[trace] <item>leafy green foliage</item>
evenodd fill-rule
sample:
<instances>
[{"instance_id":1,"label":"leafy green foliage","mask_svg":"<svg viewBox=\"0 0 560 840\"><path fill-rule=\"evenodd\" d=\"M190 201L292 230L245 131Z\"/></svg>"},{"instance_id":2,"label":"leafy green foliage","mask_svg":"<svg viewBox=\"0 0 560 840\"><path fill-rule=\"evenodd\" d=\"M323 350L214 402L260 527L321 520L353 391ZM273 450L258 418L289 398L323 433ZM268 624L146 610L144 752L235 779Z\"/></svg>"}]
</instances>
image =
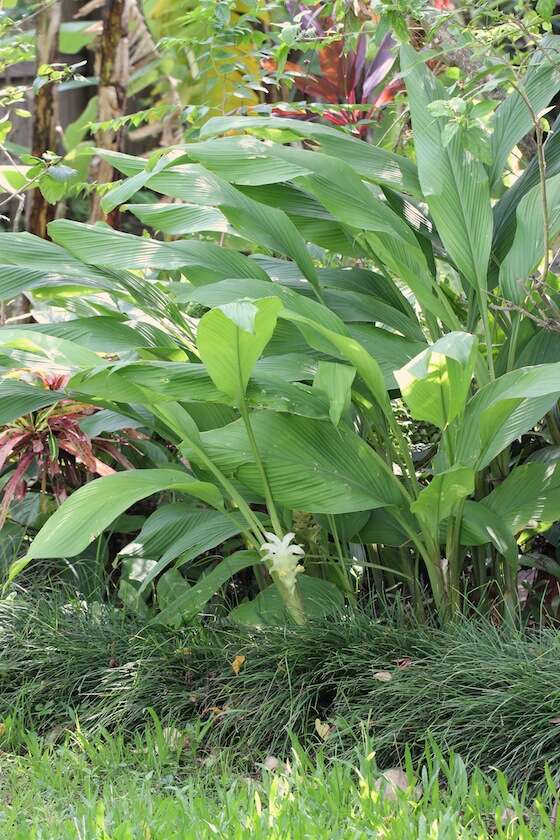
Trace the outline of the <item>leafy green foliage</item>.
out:
<instances>
[{"instance_id":1,"label":"leafy green foliage","mask_svg":"<svg viewBox=\"0 0 560 840\"><path fill-rule=\"evenodd\" d=\"M488 608L492 581L501 590L504 619L513 620L517 609L517 577L523 530L543 528L557 516L555 469L528 461L536 433L559 437L552 415L560 394L560 345L551 340L541 344L535 329L544 302L555 311L557 293L547 271L535 278L558 230L560 203L552 135L537 162L507 191L501 180L506 158L532 124L560 87L551 35L531 60L525 77L495 109L487 107L474 82L462 92L436 76L422 54L403 44L399 55L410 108L415 160L322 124L275 116L215 117L190 141L143 159L107 151L101 155L125 177L106 191L102 203L107 212L127 209L153 232L141 235L61 218L49 224L50 243L22 234L6 234L0 241L0 291L7 296L22 288L75 316L61 322L1 328L0 345L8 393L17 367L55 366L71 377L63 393L95 403L109 424L129 418L158 467L117 473L79 490L51 517L29 547L27 558L80 554L119 515L144 498L164 493L165 508L185 492L222 512L196 508L209 522L188 519L193 531L161 533L145 553L143 528L138 549L122 552L121 598L157 622L190 620L219 592L220 609L231 607L232 575L251 581L231 616L303 619L316 613L304 587L335 591L349 603L359 594L360 579L384 590L398 583L420 612L427 595L442 618L460 608L460 593L478 586ZM290 545L306 568L298 589L261 561L262 547L269 535ZM43 397L24 387L14 390L16 414ZM415 447L414 436L426 423L435 428L427 445ZM227 549L217 562L205 556L226 533ZM415 422L411 436L402 426L402 402ZM55 162L50 177L65 179L64 165ZM524 480L530 490L525 501L515 498ZM494 295L511 304L496 309Z\"/></svg>"}]
</instances>

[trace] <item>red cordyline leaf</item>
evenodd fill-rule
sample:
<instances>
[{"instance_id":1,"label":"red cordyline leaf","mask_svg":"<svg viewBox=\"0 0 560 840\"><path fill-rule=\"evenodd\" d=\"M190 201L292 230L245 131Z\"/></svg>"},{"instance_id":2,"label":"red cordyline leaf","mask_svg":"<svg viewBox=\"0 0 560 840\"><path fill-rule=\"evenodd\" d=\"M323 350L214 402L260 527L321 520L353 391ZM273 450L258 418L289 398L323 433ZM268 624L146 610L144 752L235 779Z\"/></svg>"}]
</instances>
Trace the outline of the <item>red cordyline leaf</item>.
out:
<instances>
[{"instance_id":1,"label":"red cordyline leaf","mask_svg":"<svg viewBox=\"0 0 560 840\"><path fill-rule=\"evenodd\" d=\"M68 374L55 374L42 371L37 372L37 376L45 387L49 390L62 390L68 382L70 377Z\"/></svg>"},{"instance_id":2,"label":"red cordyline leaf","mask_svg":"<svg viewBox=\"0 0 560 840\"><path fill-rule=\"evenodd\" d=\"M396 94L405 89L405 85L402 79L393 79L384 89L375 101L374 103L376 107L379 107L390 102L395 98Z\"/></svg>"},{"instance_id":3,"label":"red cordyline leaf","mask_svg":"<svg viewBox=\"0 0 560 840\"><path fill-rule=\"evenodd\" d=\"M110 442L101 440L96 440L96 447L108 453L122 466L127 470L131 470L135 469L134 465L119 451L115 445Z\"/></svg>"},{"instance_id":4,"label":"red cordyline leaf","mask_svg":"<svg viewBox=\"0 0 560 840\"><path fill-rule=\"evenodd\" d=\"M77 461L83 463L87 470L93 474L104 475L109 475L115 473L114 469L100 461L94 454L90 440L86 435L76 428L70 428L61 433L58 437L58 441L59 447L75 457Z\"/></svg>"},{"instance_id":5,"label":"red cordyline leaf","mask_svg":"<svg viewBox=\"0 0 560 840\"><path fill-rule=\"evenodd\" d=\"M4 487L4 492L2 502L0 506L0 531L5 522L10 504L16 494L19 485L27 469L34 460L34 454L31 452L23 456L20 460L14 472Z\"/></svg>"},{"instance_id":6,"label":"red cordyline leaf","mask_svg":"<svg viewBox=\"0 0 560 840\"><path fill-rule=\"evenodd\" d=\"M7 435L6 441L0 443L0 470L3 468L8 458L16 448L21 441L28 437L28 432L17 433L13 432L11 435Z\"/></svg>"}]
</instances>

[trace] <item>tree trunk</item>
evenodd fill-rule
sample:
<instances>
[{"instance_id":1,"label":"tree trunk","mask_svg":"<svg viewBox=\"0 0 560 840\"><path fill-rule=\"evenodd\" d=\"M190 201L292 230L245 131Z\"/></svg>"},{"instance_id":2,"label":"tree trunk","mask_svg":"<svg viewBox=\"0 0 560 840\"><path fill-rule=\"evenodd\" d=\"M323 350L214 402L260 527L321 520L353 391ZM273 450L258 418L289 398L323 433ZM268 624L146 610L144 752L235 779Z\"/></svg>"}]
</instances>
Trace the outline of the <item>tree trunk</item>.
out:
<instances>
[{"instance_id":1,"label":"tree trunk","mask_svg":"<svg viewBox=\"0 0 560 840\"><path fill-rule=\"evenodd\" d=\"M40 88L34 97L31 154L39 158L46 152L56 150L57 113L54 83L47 83ZM55 63L57 56L59 31L61 19L61 7L60 0L54 2L43 8L37 16L37 34L36 38L37 66ZM55 206L48 203L36 187L29 194L27 225L28 231L43 238L47 238L47 224L54 218Z\"/></svg>"},{"instance_id":2,"label":"tree trunk","mask_svg":"<svg viewBox=\"0 0 560 840\"><path fill-rule=\"evenodd\" d=\"M123 116L126 111L127 87L129 72L128 25L129 9L129 0L106 0L103 12L103 27L99 55L99 122L105 122ZM110 130L100 130L96 137L97 147L115 151L121 150L123 138L123 129L115 132ZM94 171L94 178L96 182L105 183L114 180L115 175L112 165L100 159ZM90 221L95 222L103 217L99 196L94 194L92 202ZM107 222L117 228L120 221L118 211L113 211L107 218Z\"/></svg>"}]
</instances>

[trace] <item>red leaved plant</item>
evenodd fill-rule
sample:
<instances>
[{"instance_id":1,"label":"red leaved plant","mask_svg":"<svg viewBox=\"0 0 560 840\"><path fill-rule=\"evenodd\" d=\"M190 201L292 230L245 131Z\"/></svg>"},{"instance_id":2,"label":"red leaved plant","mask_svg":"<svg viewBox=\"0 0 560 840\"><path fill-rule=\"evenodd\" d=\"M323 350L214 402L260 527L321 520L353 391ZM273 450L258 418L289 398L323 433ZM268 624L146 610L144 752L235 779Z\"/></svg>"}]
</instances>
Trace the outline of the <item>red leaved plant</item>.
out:
<instances>
[{"instance_id":1,"label":"red leaved plant","mask_svg":"<svg viewBox=\"0 0 560 840\"><path fill-rule=\"evenodd\" d=\"M4 485L0 507L0 529L6 520L11 503L23 499L28 491L28 480L25 473L34 465L33 483L38 482L46 504L47 492L51 492L59 504L66 498L68 489L74 489L80 486L92 476L104 476L114 473L115 469L98 458L97 454L106 453L115 462L125 469L133 469L134 465L119 451L116 440L98 437L90 438L80 428L81 421L98 410L96 407L71 400L63 399L50 406L19 418L6 426L0 434L0 472L10 460L15 462L15 468ZM44 386L50 390L59 390L66 384L67 376L38 375ZM127 429L127 435L138 437L139 433Z\"/></svg>"}]
</instances>

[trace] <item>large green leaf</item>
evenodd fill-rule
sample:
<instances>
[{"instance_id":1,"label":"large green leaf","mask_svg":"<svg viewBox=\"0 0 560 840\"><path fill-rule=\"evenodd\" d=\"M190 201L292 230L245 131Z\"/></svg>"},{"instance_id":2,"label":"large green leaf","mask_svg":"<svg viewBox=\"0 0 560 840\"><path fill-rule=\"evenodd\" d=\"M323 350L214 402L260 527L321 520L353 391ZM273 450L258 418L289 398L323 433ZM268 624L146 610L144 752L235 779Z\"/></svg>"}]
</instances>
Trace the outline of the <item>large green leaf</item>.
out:
<instances>
[{"instance_id":1,"label":"large green leaf","mask_svg":"<svg viewBox=\"0 0 560 840\"><path fill-rule=\"evenodd\" d=\"M42 408L52 405L62 399L66 399L66 394L62 392L38 387L22 381L7 379L0 382L0 425L5 425L20 417Z\"/></svg>"},{"instance_id":2,"label":"large green leaf","mask_svg":"<svg viewBox=\"0 0 560 840\"><path fill-rule=\"evenodd\" d=\"M449 255L469 283L480 292L486 288L486 279L492 236L492 216L488 181L483 165L474 159L462 146L459 134L445 145L443 133L446 126L444 119L435 117L428 108L432 102L447 98L445 88L424 64L421 56L408 46L402 46L401 51L401 63L405 76L410 106L419 177L424 195L442 241Z\"/></svg>"},{"instance_id":3,"label":"large green leaf","mask_svg":"<svg viewBox=\"0 0 560 840\"><path fill-rule=\"evenodd\" d=\"M351 388L357 371L349 366L320 360L313 385L314 389L325 394L329 401L329 416L334 426L337 427L341 418L349 409L351 400Z\"/></svg>"},{"instance_id":4,"label":"large green leaf","mask_svg":"<svg viewBox=\"0 0 560 840\"><path fill-rule=\"evenodd\" d=\"M349 164L316 152L301 151L294 149L284 149L282 153L308 162L307 166L314 173L310 176L299 178L298 183L315 196L336 219L362 233L376 257L386 264L389 270L405 282L423 306L446 322L449 315L441 301L433 292L432 280L424 254L411 228L386 202L381 200L370 186L365 184Z\"/></svg>"},{"instance_id":5,"label":"large green leaf","mask_svg":"<svg viewBox=\"0 0 560 840\"><path fill-rule=\"evenodd\" d=\"M26 327L1 327L0 332L0 348L39 357L61 367L92 368L102 364L102 359L94 353L74 342L67 339L45 334Z\"/></svg>"},{"instance_id":6,"label":"large green leaf","mask_svg":"<svg viewBox=\"0 0 560 840\"><path fill-rule=\"evenodd\" d=\"M3 233L0 237L0 263L29 269L42 271L44 275L50 274L76 278L83 283L91 277L104 282L106 278L94 268L95 260L91 266L86 266L65 249L54 243L28 233Z\"/></svg>"},{"instance_id":7,"label":"large green leaf","mask_svg":"<svg viewBox=\"0 0 560 840\"><path fill-rule=\"evenodd\" d=\"M442 430L463 411L467 398L473 371L477 345L476 337L468 333L454 332L444 336L395 373L403 397L415 419L430 422Z\"/></svg>"},{"instance_id":8,"label":"large green leaf","mask_svg":"<svg viewBox=\"0 0 560 840\"><path fill-rule=\"evenodd\" d=\"M79 318L53 323L28 325L25 329L34 332L38 332L68 340L87 348L96 352L104 352L119 353L149 346L151 343L137 323L132 327L118 317L104 316L92 316L85 318Z\"/></svg>"},{"instance_id":9,"label":"large green leaf","mask_svg":"<svg viewBox=\"0 0 560 840\"><path fill-rule=\"evenodd\" d=\"M43 270L36 270L28 268L9 265L0 265L0 300L5 301L12 299L21 293L29 291L38 286L44 285L48 278Z\"/></svg>"},{"instance_id":10,"label":"large green leaf","mask_svg":"<svg viewBox=\"0 0 560 840\"><path fill-rule=\"evenodd\" d=\"M352 338L329 329L316 321L287 310L283 310L280 317L296 324L302 332L310 346L319 350L345 359L355 368L363 380L371 394L387 416L391 413L391 408L382 371L379 365L376 361L359 342Z\"/></svg>"},{"instance_id":11,"label":"large green leaf","mask_svg":"<svg viewBox=\"0 0 560 840\"><path fill-rule=\"evenodd\" d=\"M191 587L153 618L151 623L165 624L170 623L175 624L179 614L184 622L194 619L198 613L212 597L218 589L222 586L236 573L248 567L262 562L258 554L252 551L240 551L221 561L221 563L212 570L206 573Z\"/></svg>"},{"instance_id":12,"label":"large green leaf","mask_svg":"<svg viewBox=\"0 0 560 840\"><path fill-rule=\"evenodd\" d=\"M307 418L263 411L252 415L251 422L274 498L277 503L293 510L303 510L321 513L344 513L403 504L403 492L400 484L386 464L353 430L341 424L336 430L331 423ZM260 473L255 463L245 427L240 420L224 428L203 433L201 437L205 451L217 466L237 478L251 491L262 494L263 490ZM187 457L197 459L186 445L184 451Z\"/></svg>"},{"instance_id":13,"label":"large green leaf","mask_svg":"<svg viewBox=\"0 0 560 840\"><path fill-rule=\"evenodd\" d=\"M141 584L140 592L144 590L160 573L173 563L178 567L189 563L201 554L214 548L241 531L244 525L237 517L213 510L191 510L183 503L174 503L161 507L147 519L140 533L118 554L121 559L134 557L156 561L146 574Z\"/></svg>"},{"instance_id":14,"label":"large green leaf","mask_svg":"<svg viewBox=\"0 0 560 840\"><path fill-rule=\"evenodd\" d=\"M267 279L266 275L254 261L238 253L210 243L191 240L182 240L174 242L162 242L117 231L105 226L88 225L61 219L50 223L49 232L53 240L61 245L85 263L116 269L140 269L155 268L171 270L196 266L203 267L225 277L251 277Z\"/></svg>"},{"instance_id":15,"label":"large green leaf","mask_svg":"<svg viewBox=\"0 0 560 840\"><path fill-rule=\"evenodd\" d=\"M226 279L214 283L210 283L194 288L187 288L182 298L211 307L229 304L244 298L254 299L267 298L274 296L280 299L285 307L330 329L345 334L349 333L342 320L327 308L317 301L297 292L278 283L266 282L254 279Z\"/></svg>"},{"instance_id":16,"label":"large green leaf","mask_svg":"<svg viewBox=\"0 0 560 840\"><path fill-rule=\"evenodd\" d=\"M517 545L511 532L496 513L487 506L481 503L468 500L464 504L460 536L461 544L467 546L483 545L489 543L493 544L499 553L507 559L512 565L517 563L518 555Z\"/></svg>"},{"instance_id":17,"label":"large green leaf","mask_svg":"<svg viewBox=\"0 0 560 840\"><path fill-rule=\"evenodd\" d=\"M71 390L85 399L89 396L121 403L135 403L149 407L154 401L162 404L171 401L189 402L191 414L194 405L198 404L205 409L225 408L230 399L214 385L204 365L191 363L133 362L129 364L121 363L114 367L74 375L70 382ZM261 359L255 366L246 394L248 403L255 408L268 408L279 411L291 412L317 418L326 418L328 414L328 400L297 380L312 380L316 370L316 363L311 359L304 361L299 357L272 356Z\"/></svg>"},{"instance_id":18,"label":"large green leaf","mask_svg":"<svg viewBox=\"0 0 560 840\"><path fill-rule=\"evenodd\" d=\"M257 627L268 626L284 626L293 622L286 608L282 597L275 584L271 584L251 601L244 602L230 612L228 619L240 624ZM340 613L344 605L344 598L342 592L331 582L304 574L299 574L296 586L303 603L306 619L319 620L333 614Z\"/></svg>"},{"instance_id":19,"label":"large green leaf","mask_svg":"<svg viewBox=\"0 0 560 840\"><path fill-rule=\"evenodd\" d=\"M298 176L307 174L307 170L296 163L284 160L274 155L272 144L266 144L252 137L224 137L222 138L187 144L180 146L184 151L184 156L177 159L176 163L182 163L184 159L197 162L220 177L231 183L251 186L271 184L288 180Z\"/></svg>"},{"instance_id":20,"label":"large green leaf","mask_svg":"<svg viewBox=\"0 0 560 840\"><path fill-rule=\"evenodd\" d=\"M434 475L429 484L421 490L417 498L410 507L411 511L423 521L427 528L435 534L439 534L439 523L447 518L453 511L457 503L473 492L475 475L472 469L459 466L455 466L445 472Z\"/></svg>"},{"instance_id":21,"label":"large green leaf","mask_svg":"<svg viewBox=\"0 0 560 840\"><path fill-rule=\"evenodd\" d=\"M49 519L31 543L25 560L44 558L60 558L78 555L118 516L138 501L148 496L167 490L193 495L218 508L222 506L222 497L214 485L197 480L185 472L173 469L127 470L91 481L73 493Z\"/></svg>"},{"instance_id":22,"label":"large green leaf","mask_svg":"<svg viewBox=\"0 0 560 840\"><path fill-rule=\"evenodd\" d=\"M146 186L158 192L196 204L210 205L218 207L238 233L247 239L291 257L298 265L311 284L317 286L316 270L303 240L294 224L284 212L276 208L263 205L244 194L228 183L199 165L176 166L153 174L145 182ZM183 241L179 243L164 243L174 248L177 244L186 245ZM106 197L105 202L111 198L110 192ZM133 180L140 176L134 176Z\"/></svg>"},{"instance_id":23,"label":"large green leaf","mask_svg":"<svg viewBox=\"0 0 560 840\"><path fill-rule=\"evenodd\" d=\"M541 186L538 184L523 196L517 207L515 235L511 247L501 265L499 273L499 283L504 297L520 305L527 294L531 272L543 257L545 249L543 207ZM549 236L551 242L560 232L560 174L546 181Z\"/></svg>"},{"instance_id":24,"label":"large green leaf","mask_svg":"<svg viewBox=\"0 0 560 840\"><path fill-rule=\"evenodd\" d=\"M274 130L289 131L297 137L304 137L319 143L324 152L335 157L352 162L353 167L364 177L381 184L415 195L420 195L418 180L414 164L407 158L390 152L378 146L366 143L339 130L321 124L280 117L216 117L209 120L201 129L201 137L209 137L232 131Z\"/></svg>"},{"instance_id":25,"label":"large green leaf","mask_svg":"<svg viewBox=\"0 0 560 840\"><path fill-rule=\"evenodd\" d=\"M499 264L502 260L513 240L515 228L516 209L520 201L540 180L538 161L536 154L531 160L518 178L513 183L494 207L494 222L493 259ZM543 147L547 179L560 174L560 117L554 123Z\"/></svg>"},{"instance_id":26,"label":"large green leaf","mask_svg":"<svg viewBox=\"0 0 560 840\"><path fill-rule=\"evenodd\" d=\"M507 158L516 143L533 129L533 120L524 98L518 90L514 90L496 110L492 120L493 133L491 138L492 154L492 164L489 171L491 186L499 181ZM517 84L530 102L535 114L540 114L560 88L560 61L558 57L558 51L560 47L560 37L556 35L548 35L543 38L539 49L533 52L527 73Z\"/></svg>"},{"instance_id":27,"label":"large green leaf","mask_svg":"<svg viewBox=\"0 0 560 840\"><path fill-rule=\"evenodd\" d=\"M386 388L390 390L398 387L394 371L404 366L425 349L426 345L425 341L419 341L407 338L388 330L368 324L359 324L351 323L348 328L351 337L359 342L376 362L382 372Z\"/></svg>"},{"instance_id":28,"label":"large green leaf","mask_svg":"<svg viewBox=\"0 0 560 840\"><path fill-rule=\"evenodd\" d=\"M175 236L193 233L214 231L228 233L233 232L233 229L222 212L214 207L180 204L161 204L129 204L124 207L136 216L143 224L148 225L161 232Z\"/></svg>"},{"instance_id":29,"label":"large green leaf","mask_svg":"<svg viewBox=\"0 0 560 840\"><path fill-rule=\"evenodd\" d=\"M517 467L481 502L495 513L503 524L514 534L527 527L534 527L540 523L550 523L560 518L560 470L557 464L529 463Z\"/></svg>"},{"instance_id":30,"label":"large green leaf","mask_svg":"<svg viewBox=\"0 0 560 840\"><path fill-rule=\"evenodd\" d=\"M532 428L560 398L560 362L517 369L500 377L483 388L469 401L458 433L456 458L459 463L481 469L515 439Z\"/></svg>"},{"instance_id":31,"label":"large green leaf","mask_svg":"<svg viewBox=\"0 0 560 840\"><path fill-rule=\"evenodd\" d=\"M248 300L229 303L211 310L204 315L200 321L197 332L197 343L200 356L217 388L235 402L239 403L244 396L253 368L273 334L279 312L282 308L282 303L278 298L272 297L258 300L253 302Z\"/></svg>"}]
</instances>

